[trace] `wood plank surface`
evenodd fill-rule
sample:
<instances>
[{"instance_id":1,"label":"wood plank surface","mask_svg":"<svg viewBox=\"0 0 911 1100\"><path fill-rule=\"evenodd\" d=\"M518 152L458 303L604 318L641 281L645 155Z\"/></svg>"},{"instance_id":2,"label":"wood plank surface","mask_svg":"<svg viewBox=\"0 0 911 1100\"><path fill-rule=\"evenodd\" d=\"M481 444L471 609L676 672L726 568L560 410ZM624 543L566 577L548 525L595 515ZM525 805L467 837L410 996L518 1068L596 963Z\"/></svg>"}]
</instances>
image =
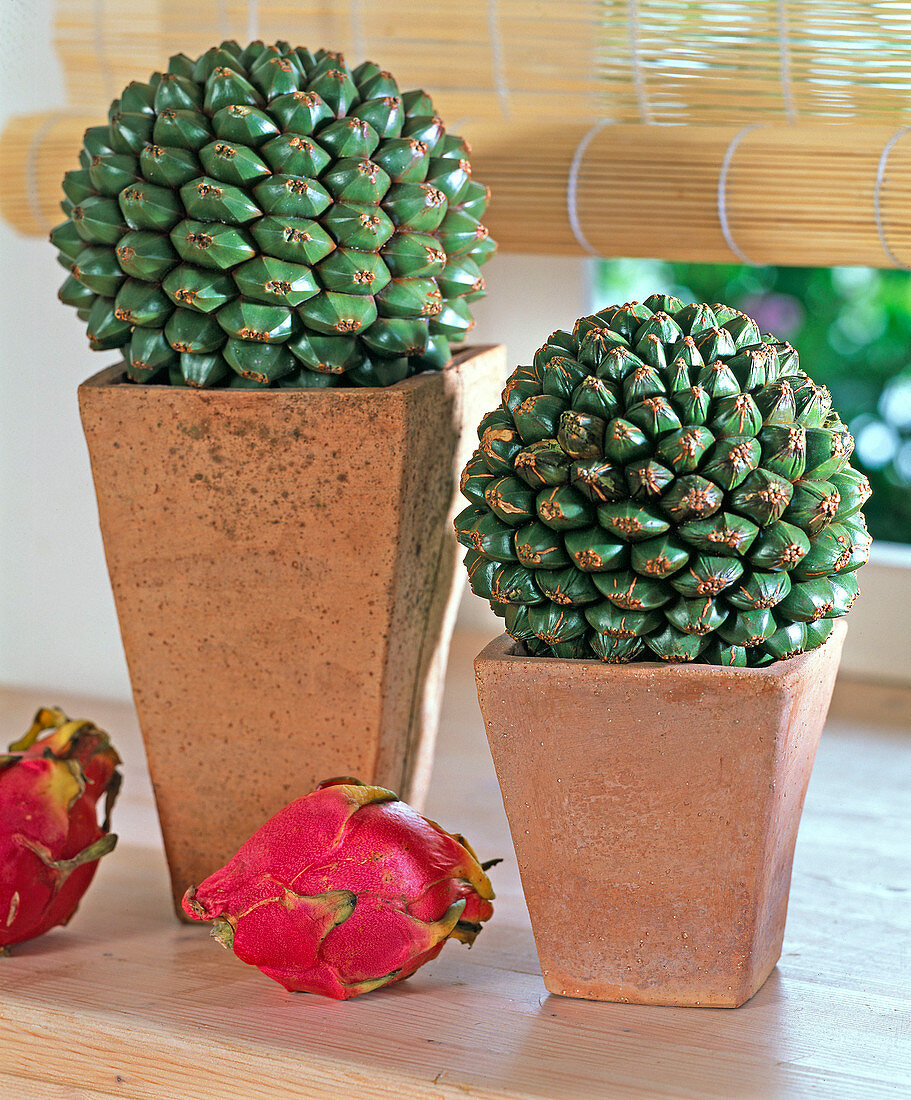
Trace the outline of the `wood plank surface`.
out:
<instances>
[{"instance_id":1,"label":"wood plank surface","mask_svg":"<svg viewBox=\"0 0 911 1100\"><path fill-rule=\"evenodd\" d=\"M439 749L427 811L449 829L464 831L483 858L506 857L493 873L498 896L495 915L471 951L455 943L408 982L346 1003L289 993L219 948L202 928L181 926L173 917L151 792L131 707L103 702L0 690L5 740L16 735L39 703L58 703L109 728L125 760L126 789L114 817L121 844L103 865L74 922L0 960L0 1096L5 1100L88 1100L92 1098L334 1097L351 1093L370 1098L694 1098L911 1097L911 737L911 692L841 681L821 745L798 841L785 950L778 968L753 1000L738 1010L656 1008L570 1000L545 993L475 696L471 660L486 638L463 634L454 641Z\"/></svg>"}]
</instances>

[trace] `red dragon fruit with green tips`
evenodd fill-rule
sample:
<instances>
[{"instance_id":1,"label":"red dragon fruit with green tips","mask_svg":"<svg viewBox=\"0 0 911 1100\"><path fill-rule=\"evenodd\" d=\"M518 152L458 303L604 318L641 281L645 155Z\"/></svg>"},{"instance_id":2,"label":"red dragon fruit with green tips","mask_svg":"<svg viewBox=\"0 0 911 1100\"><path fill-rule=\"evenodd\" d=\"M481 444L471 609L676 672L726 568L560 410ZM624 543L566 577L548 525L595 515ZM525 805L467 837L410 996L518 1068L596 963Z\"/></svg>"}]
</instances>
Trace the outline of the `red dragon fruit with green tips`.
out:
<instances>
[{"instance_id":1,"label":"red dragon fruit with green tips","mask_svg":"<svg viewBox=\"0 0 911 1100\"><path fill-rule=\"evenodd\" d=\"M6 953L10 946L38 937L57 925L67 924L93 879L100 858L114 848L117 838L108 831L110 811L120 785L119 758L106 734L88 721L71 721L58 708L41 708L26 736L11 745L8 753L0 756L0 954ZM105 820L99 825L96 804L105 797Z\"/></svg>"},{"instance_id":2,"label":"red dragon fruit with green tips","mask_svg":"<svg viewBox=\"0 0 911 1100\"><path fill-rule=\"evenodd\" d=\"M449 937L471 945L492 912L493 891L485 870L497 860L482 865L463 836L450 834L397 798L392 792L347 778L326 781L310 794L291 803L262 826L224 867L184 895L183 908L193 919L213 921L212 935L241 959L255 966L287 989L346 999L407 978L438 954Z\"/></svg>"}]
</instances>

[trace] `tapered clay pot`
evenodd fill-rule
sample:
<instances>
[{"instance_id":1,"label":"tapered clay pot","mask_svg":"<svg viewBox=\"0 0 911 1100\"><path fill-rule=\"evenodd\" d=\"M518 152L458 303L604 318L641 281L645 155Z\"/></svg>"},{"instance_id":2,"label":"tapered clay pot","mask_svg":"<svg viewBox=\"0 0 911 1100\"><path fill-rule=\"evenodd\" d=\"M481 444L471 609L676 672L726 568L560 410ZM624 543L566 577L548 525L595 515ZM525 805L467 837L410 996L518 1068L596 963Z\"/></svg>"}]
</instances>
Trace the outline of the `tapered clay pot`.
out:
<instances>
[{"instance_id":1,"label":"tapered clay pot","mask_svg":"<svg viewBox=\"0 0 911 1100\"><path fill-rule=\"evenodd\" d=\"M649 663L626 665L516 655L516 644L506 635L491 643L475 660L479 697L513 838L546 988L560 995L645 1004L738 1007L759 990L780 957L796 834L816 748L829 705L845 633L840 620L826 644L812 652L760 669Z\"/></svg>"},{"instance_id":2,"label":"tapered clay pot","mask_svg":"<svg viewBox=\"0 0 911 1100\"><path fill-rule=\"evenodd\" d=\"M340 774L387 786L420 805L428 781L441 700L442 682L461 580L451 522L456 506L456 478L476 442L473 427L497 399L506 371L504 347L485 347L462 351L448 368L381 389L201 390L125 383L120 366L100 372L79 388L80 407L91 460L107 562L165 841L175 899L218 867L270 816L323 779Z\"/></svg>"}]
</instances>

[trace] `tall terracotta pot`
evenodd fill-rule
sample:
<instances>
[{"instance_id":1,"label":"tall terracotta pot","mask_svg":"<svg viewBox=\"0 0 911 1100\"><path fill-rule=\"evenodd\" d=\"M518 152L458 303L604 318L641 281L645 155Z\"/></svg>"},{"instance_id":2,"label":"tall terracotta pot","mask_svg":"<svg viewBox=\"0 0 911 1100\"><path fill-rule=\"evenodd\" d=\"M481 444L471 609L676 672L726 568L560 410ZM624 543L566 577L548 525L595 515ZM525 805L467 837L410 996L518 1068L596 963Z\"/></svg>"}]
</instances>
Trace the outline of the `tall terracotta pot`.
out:
<instances>
[{"instance_id":1,"label":"tall terracotta pot","mask_svg":"<svg viewBox=\"0 0 911 1100\"><path fill-rule=\"evenodd\" d=\"M349 774L389 787L420 804L429 778L445 665L461 582L451 518L456 508L456 477L476 442L472 428L497 399L506 372L504 347L466 349L442 372L426 373L384 389L270 390L210 390L125 384L120 366L102 371L79 387L79 401L95 482L101 528L126 656L160 816L176 903L187 887L220 866L267 817L329 775Z\"/></svg>"},{"instance_id":2,"label":"tall terracotta pot","mask_svg":"<svg viewBox=\"0 0 911 1100\"><path fill-rule=\"evenodd\" d=\"M846 628L840 619L826 644L812 652L760 669L650 663L622 665L517 655L515 643L505 635L485 648L475 663L481 708L509 822L547 990L561 995L646 1004L738 1007L759 990L780 957L796 834L814 756L831 697Z\"/></svg>"}]
</instances>

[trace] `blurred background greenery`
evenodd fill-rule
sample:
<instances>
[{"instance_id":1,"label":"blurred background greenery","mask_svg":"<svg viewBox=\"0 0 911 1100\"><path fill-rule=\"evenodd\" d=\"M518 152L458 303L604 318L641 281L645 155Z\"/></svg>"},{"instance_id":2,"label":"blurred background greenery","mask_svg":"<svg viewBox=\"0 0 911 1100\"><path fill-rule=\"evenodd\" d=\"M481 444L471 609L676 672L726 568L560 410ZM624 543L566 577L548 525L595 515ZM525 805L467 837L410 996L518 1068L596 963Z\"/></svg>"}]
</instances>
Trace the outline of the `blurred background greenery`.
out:
<instances>
[{"instance_id":1,"label":"blurred background greenery","mask_svg":"<svg viewBox=\"0 0 911 1100\"><path fill-rule=\"evenodd\" d=\"M803 369L816 381L828 386L834 405L856 439L853 463L869 477L874 491L864 510L873 537L911 544L911 278L903 271L853 267L831 268L757 267L676 263L642 260L614 260L599 262L595 292L595 309L617 302L641 300L658 289L689 301L724 302L754 317L762 330L788 340L797 348Z\"/></svg>"}]
</instances>

